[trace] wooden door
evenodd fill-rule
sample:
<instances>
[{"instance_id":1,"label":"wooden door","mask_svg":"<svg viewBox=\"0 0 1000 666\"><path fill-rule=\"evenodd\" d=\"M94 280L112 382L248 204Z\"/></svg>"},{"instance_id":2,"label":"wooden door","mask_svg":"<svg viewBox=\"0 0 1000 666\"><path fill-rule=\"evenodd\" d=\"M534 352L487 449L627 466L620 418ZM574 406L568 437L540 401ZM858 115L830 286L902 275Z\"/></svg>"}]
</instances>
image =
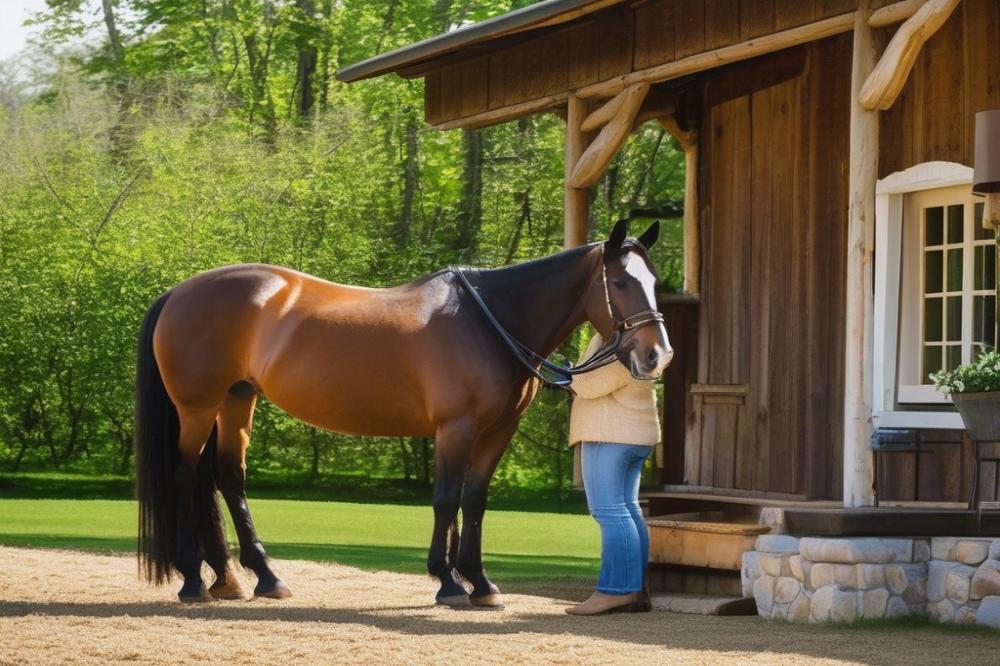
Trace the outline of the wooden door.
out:
<instances>
[{"instance_id":1,"label":"wooden door","mask_svg":"<svg viewBox=\"0 0 1000 666\"><path fill-rule=\"evenodd\" d=\"M847 124L831 124L827 114L838 113L847 97L837 98L836 87L850 83L836 66L849 52L840 41L792 51L733 71L705 84L702 126L702 296L698 384L692 387L693 409L688 431L686 481L689 485L794 496L832 496L838 492L839 474L830 463L839 465L842 362L843 269L846 171L838 167L846 157ZM834 108L817 107L820 98ZM833 94L820 92L832 84Z\"/></svg>"}]
</instances>

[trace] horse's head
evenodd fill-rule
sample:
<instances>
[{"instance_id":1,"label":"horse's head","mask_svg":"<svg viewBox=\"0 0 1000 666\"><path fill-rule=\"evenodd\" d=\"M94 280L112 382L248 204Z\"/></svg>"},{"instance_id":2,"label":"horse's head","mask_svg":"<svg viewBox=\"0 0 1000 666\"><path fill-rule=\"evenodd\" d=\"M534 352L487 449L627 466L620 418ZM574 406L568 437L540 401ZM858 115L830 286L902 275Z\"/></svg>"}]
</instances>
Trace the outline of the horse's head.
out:
<instances>
[{"instance_id":1,"label":"horse's head","mask_svg":"<svg viewBox=\"0 0 1000 666\"><path fill-rule=\"evenodd\" d=\"M655 222L637 238L627 237L627 222L621 219L615 226L603 248L603 268L591 291L587 309L588 318L607 342L617 332L621 332L622 344L616 356L637 379L656 379L672 360L673 353L663 321L651 317L657 310L654 290L656 276L647 253L659 236L659 222Z\"/></svg>"}]
</instances>

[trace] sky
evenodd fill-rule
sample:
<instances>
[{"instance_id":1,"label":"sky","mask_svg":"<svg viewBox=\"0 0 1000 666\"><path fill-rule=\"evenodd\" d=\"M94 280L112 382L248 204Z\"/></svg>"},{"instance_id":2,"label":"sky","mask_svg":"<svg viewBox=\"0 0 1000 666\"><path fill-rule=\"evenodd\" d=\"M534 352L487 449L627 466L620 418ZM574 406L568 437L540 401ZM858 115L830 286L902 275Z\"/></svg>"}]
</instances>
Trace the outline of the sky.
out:
<instances>
[{"instance_id":1,"label":"sky","mask_svg":"<svg viewBox=\"0 0 1000 666\"><path fill-rule=\"evenodd\" d=\"M34 12L45 8L45 0L0 0L0 60L9 58L24 48L30 35L36 28L26 28L22 23Z\"/></svg>"}]
</instances>

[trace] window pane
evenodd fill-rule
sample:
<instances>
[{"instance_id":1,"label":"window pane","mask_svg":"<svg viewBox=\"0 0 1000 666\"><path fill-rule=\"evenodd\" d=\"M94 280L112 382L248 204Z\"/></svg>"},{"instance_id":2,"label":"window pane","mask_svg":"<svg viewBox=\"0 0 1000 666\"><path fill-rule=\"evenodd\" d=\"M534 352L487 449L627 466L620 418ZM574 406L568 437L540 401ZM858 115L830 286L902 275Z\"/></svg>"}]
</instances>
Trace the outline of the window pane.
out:
<instances>
[{"instance_id":1,"label":"window pane","mask_svg":"<svg viewBox=\"0 0 1000 666\"><path fill-rule=\"evenodd\" d=\"M974 248L974 289L979 290L988 289L992 290L995 289L995 265L996 247L993 245L981 245Z\"/></svg>"},{"instance_id":2,"label":"window pane","mask_svg":"<svg viewBox=\"0 0 1000 666\"><path fill-rule=\"evenodd\" d=\"M961 365L961 345L949 345L946 349L947 362L946 366L948 370L952 370Z\"/></svg>"},{"instance_id":3,"label":"window pane","mask_svg":"<svg viewBox=\"0 0 1000 666\"><path fill-rule=\"evenodd\" d=\"M929 377L930 374L940 371L942 367L942 348L939 346L924 346L923 371L921 379L921 384L928 384L932 383Z\"/></svg>"},{"instance_id":4,"label":"window pane","mask_svg":"<svg viewBox=\"0 0 1000 666\"><path fill-rule=\"evenodd\" d=\"M939 250L925 251L925 293L940 293L943 289L943 251Z\"/></svg>"},{"instance_id":5,"label":"window pane","mask_svg":"<svg viewBox=\"0 0 1000 666\"><path fill-rule=\"evenodd\" d=\"M977 342L992 346L994 342L995 330L996 304L995 295L990 295L986 296L974 296L973 301L973 340Z\"/></svg>"},{"instance_id":6,"label":"window pane","mask_svg":"<svg viewBox=\"0 0 1000 666\"><path fill-rule=\"evenodd\" d=\"M925 208L925 246L943 245L943 214L944 212L942 207Z\"/></svg>"},{"instance_id":7,"label":"window pane","mask_svg":"<svg viewBox=\"0 0 1000 666\"><path fill-rule=\"evenodd\" d=\"M974 206L974 220L975 237L977 240L990 239L990 240L994 239L994 233L990 230L984 229L982 225L982 221L984 213L984 203L976 203Z\"/></svg>"},{"instance_id":8,"label":"window pane","mask_svg":"<svg viewBox=\"0 0 1000 666\"><path fill-rule=\"evenodd\" d=\"M947 210L948 226L947 243L959 243L963 241L964 233L964 205L950 205Z\"/></svg>"},{"instance_id":9,"label":"window pane","mask_svg":"<svg viewBox=\"0 0 1000 666\"><path fill-rule=\"evenodd\" d=\"M947 340L961 342L962 311L961 296L947 297L947 324L946 328Z\"/></svg>"},{"instance_id":10,"label":"window pane","mask_svg":"<svg viewBox=\"0 0 1000 666\"><path fill-rule=\"evenodd\" d=\"M924 308L924 342L937 342L942 341L942 298L926 298Z\"/></svg>"},{"instance_id":11,"label":"window pane","mask_svg":"<svg viewBox=\"0 0 1000 666\"><path fill-rule=\"evenodd\" d=\"M962 283L963 265L962 260L963 250L959 248L957 249L948 250L947 261L947 286L948 290L953 292L962 290Z\"/></svg>"}]
</instances>

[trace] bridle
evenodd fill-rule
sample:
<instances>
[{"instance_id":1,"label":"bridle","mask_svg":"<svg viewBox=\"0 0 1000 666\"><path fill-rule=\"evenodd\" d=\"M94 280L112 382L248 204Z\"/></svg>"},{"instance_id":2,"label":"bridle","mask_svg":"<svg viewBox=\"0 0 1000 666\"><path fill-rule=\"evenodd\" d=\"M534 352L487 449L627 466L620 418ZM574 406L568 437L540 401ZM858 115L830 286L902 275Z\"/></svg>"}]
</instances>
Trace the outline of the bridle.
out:
<instances>
[{"instance_id":1,"label":"bridle","mask_svg":"<svg viewBox=\"0 0 1000 666\"><path fill-rule=\"evenodd\" d=\"M609 294L606 267L602 249L602 279L608 312L615 333L597 352L581 364L564 366L551 361L526 346L509 333L493 314L474 285L470 282L467 273L479 271L473 268L451 267L449 269L477 305L493 329L519 362L536 378L547 385L568 390L574 375L581 374L609 364L616 360L616 355L625 345L625 339L628 333L643 326L664 322L664 316L653 308L623 317L616 316Z\"/></svg>"}]
</instances>

